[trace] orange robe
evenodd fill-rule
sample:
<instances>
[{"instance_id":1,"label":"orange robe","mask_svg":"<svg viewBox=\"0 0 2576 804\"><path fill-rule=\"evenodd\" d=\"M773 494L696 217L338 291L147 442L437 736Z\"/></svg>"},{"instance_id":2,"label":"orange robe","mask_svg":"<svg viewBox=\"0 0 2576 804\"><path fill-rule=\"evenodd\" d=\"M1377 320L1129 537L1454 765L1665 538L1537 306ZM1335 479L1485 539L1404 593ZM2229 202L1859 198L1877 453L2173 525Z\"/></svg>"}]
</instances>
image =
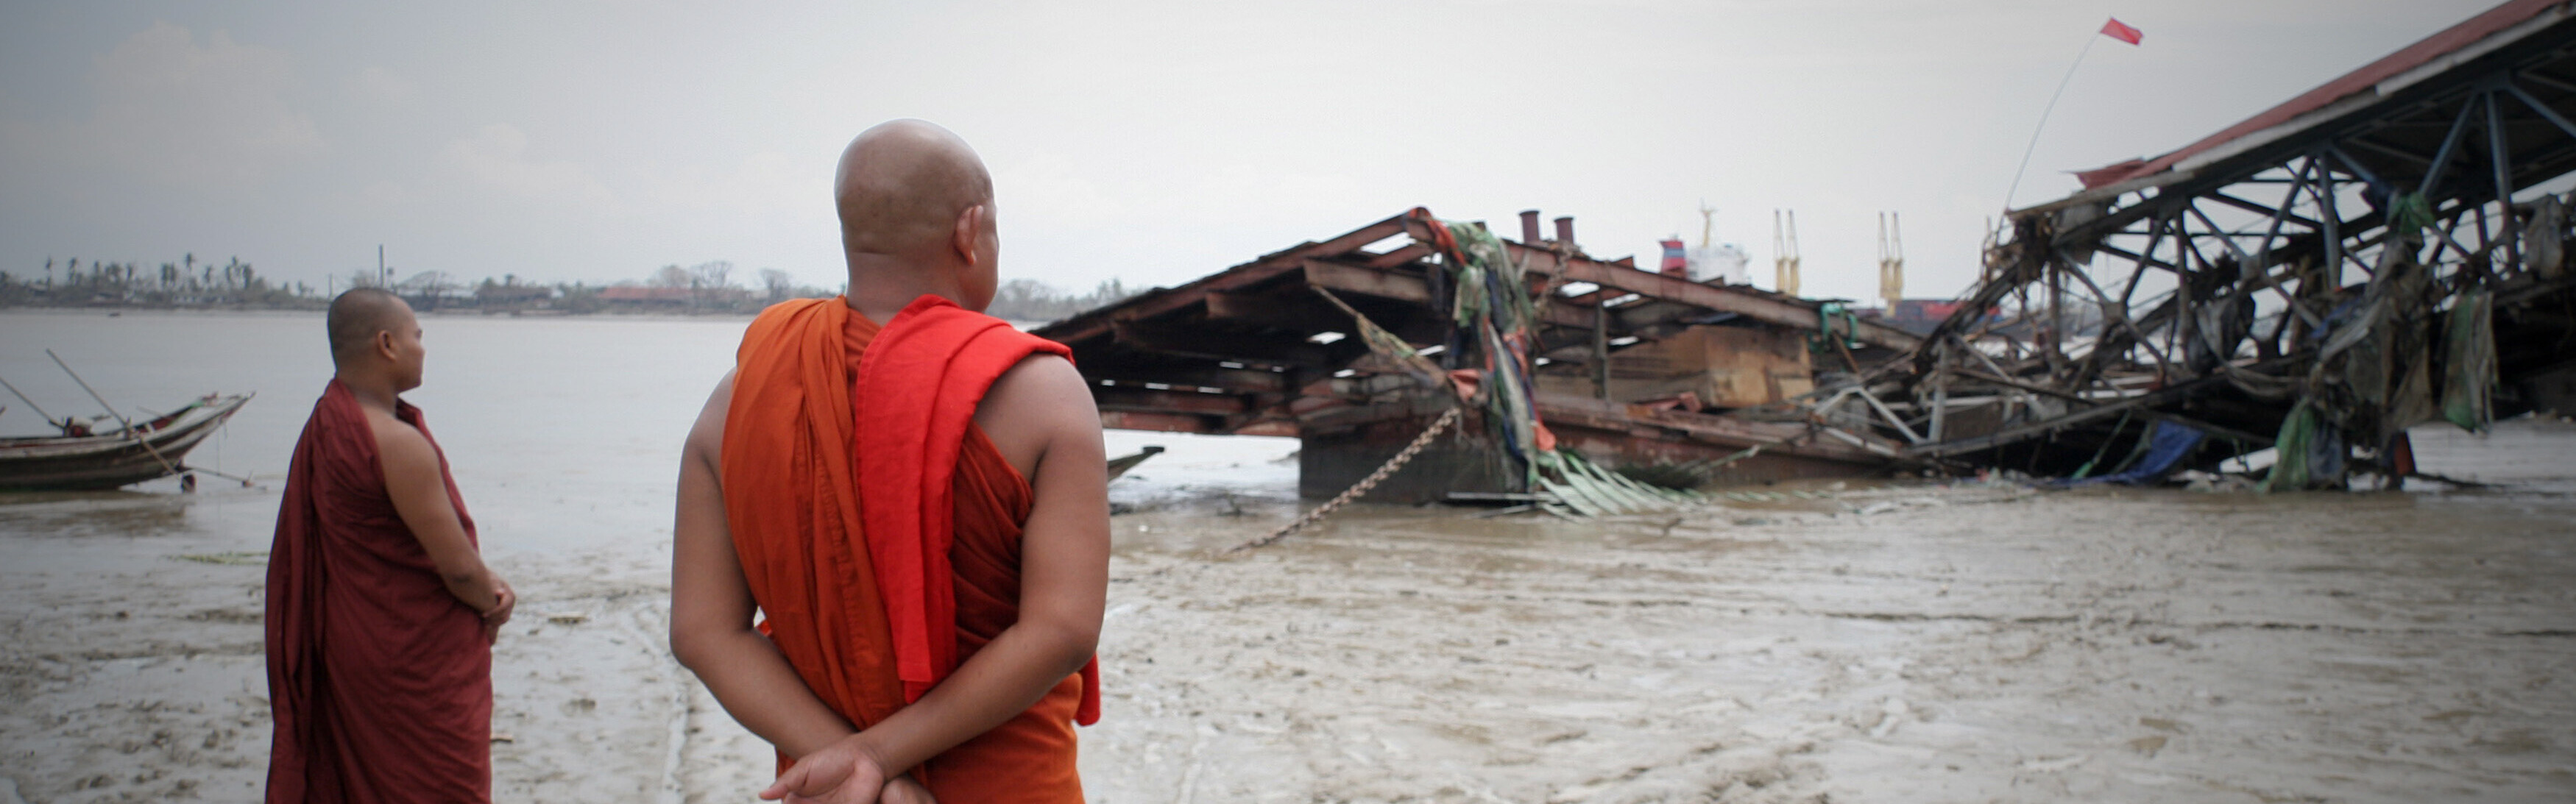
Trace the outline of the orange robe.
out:
<instances>
[{"instance_id":1,"label":"orange robe","mask_svg":"<svg viewBox=\"0 0 2576 804\"><path fill-rule=\"evenodd\" d=\"M908 407L952 423L970 415L983 387L967 379L972 398L938 394L942 377L912 376L920 365L950 376L945 366L999 361L991 350L1054 351L1062 348L1015 333L986 332L953 361L905 350L884 376L860 389L863 360L881 328L837 299L789 301L766 310L748 329L740 351L719 466L732 538L770 637L812 692L862 730L905 705L1017 620L1021 535L1032 501L1028 484L970 423L954 443L932 439L925 453L891 460L886 447L862 456L857 449L895 434L937 431L877 415ZM1097 673L1088 670L1060 682L1029 710L925 763L920 777L942 802L1081 802L1072 723L1097 718ZM923 321L970 325L970 314L927 296L892 321L890 340L939 348ZM902 511L898 503L952 497L943 512ZM952 472L944 494L927 493L913 483Z\"/></svg>"}]
</instances>

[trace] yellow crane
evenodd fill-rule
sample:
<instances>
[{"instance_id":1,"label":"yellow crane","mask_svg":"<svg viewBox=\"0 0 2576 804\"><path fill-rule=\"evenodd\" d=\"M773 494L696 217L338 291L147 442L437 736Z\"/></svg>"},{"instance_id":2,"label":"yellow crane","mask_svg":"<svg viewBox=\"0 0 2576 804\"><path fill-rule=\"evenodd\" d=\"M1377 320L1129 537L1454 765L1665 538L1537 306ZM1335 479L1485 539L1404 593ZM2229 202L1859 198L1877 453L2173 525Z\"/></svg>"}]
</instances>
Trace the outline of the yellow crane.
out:
<instances>
[{"instance_id":1,"label":"yellow crane","mask_svg":"<svg viewBox=\"0 0 2576 804\"><path fill-rule=\"evenodd\" d=\"M1799 266L1800 262L1793 210L1775 210L1775 291L1790 296L1797 296L1799 292Z\"/></svg>"},{"instance_id":2,"label":"yellow crane","mask_svg":"<svg viewBox=\"0 0 2576 804\"><path fill-rule=\"evenodd\" d=\"M1879 220L1879 252L1880 294L1884 300L1886 313L1893 315L1898 303L1903 297L1903 266L1904 260L1897 212L1881 212Z\"/></svg>"}]
</instances>

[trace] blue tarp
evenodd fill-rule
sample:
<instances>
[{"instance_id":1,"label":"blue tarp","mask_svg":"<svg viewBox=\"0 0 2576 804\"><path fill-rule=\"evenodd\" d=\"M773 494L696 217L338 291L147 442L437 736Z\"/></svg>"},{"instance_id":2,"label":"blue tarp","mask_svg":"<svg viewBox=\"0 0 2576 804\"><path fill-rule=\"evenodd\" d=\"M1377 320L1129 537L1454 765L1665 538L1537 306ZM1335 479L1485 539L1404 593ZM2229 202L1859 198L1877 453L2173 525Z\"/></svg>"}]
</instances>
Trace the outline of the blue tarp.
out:
<instances>
[{"instance_id":1,"label":"blue tarp","mask_svg":"<svg viewBox=\"0 0 2576 804\"><path fill-rule=\"evenodd\" d=\"M2199 446L2205 436L2204 431L2167 421L2159 421L2153 425L2146 436L2149 449L2130 469L2114 474L2058 481L2054 486L2071 487L2111 482L2136 485L2161 479L2172 471L2181 460Z\"/></svg>"}]
</instances>

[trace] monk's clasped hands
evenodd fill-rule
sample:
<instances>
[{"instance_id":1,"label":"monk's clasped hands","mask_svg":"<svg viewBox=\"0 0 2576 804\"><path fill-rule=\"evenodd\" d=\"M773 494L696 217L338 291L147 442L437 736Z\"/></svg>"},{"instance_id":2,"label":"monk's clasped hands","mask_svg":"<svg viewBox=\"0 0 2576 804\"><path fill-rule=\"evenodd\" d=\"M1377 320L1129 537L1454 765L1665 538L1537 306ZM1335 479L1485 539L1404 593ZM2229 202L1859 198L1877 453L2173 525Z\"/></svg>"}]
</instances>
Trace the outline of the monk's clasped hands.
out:
<instances>
[{"instance_id":1,"label":"monk's clasped hands","mask_svg":"<svg viewBox=\"0 0 2576 804\"><path fill-rule=\"evenodd\" d=\"M852 735L805 756L758 795L762 800L781 800L791 804L933 804L936 799L910 775L888 775L876 753L860 735Z\"/></svg>"},{"instance_id":2,"label":"monk's clasped hands","mask_svg":"<svg viewBox=\"0 0 2576 804\"><path fill-rule=\"evenodd\" d=\"M483 636L488 644L495 644L501 627L511 619L516 601L515 591L504 581L499 580L496 575L494 579L496 595L496 603L489 609L481 612Z\"/></svg>"}]
</instances>

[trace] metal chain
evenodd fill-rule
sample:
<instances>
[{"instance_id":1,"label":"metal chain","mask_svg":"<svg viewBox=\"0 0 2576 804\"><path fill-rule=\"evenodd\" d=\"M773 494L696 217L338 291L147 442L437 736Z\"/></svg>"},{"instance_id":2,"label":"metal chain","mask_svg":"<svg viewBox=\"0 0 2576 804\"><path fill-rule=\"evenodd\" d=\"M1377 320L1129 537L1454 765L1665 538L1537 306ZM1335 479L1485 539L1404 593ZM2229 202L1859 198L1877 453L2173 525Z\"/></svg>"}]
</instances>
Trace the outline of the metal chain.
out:
<instances>
[{"instance_id":1,"label":"metal chain","mask_svg":"<svg viewBox=\"0 0 2576 804\"><path fill-rule=\"evenodd\" d=\"M1268 545L1328 516L1348 503L1366 494L1407 463L1461 417L1463 408L1453 407L1446 411L1399 453L1349 489L1268 535L1242 543L1225 551L1229 554Z\"/></svg>"}]
</instances>

